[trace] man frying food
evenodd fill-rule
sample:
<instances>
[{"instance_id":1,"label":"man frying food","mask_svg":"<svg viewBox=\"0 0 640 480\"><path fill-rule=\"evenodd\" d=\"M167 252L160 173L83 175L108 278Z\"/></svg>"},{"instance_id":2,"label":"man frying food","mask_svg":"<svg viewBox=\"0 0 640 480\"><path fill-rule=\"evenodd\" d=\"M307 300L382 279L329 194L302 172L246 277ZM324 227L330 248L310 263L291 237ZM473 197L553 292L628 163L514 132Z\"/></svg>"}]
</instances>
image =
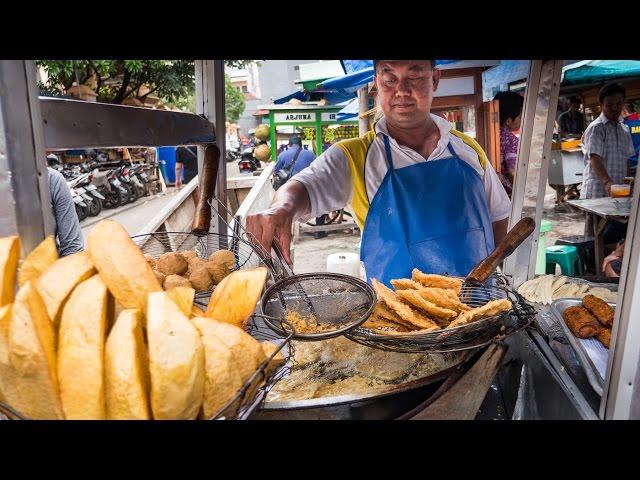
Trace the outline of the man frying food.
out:
<instances>
[{"instance_id":1,"label":"man frying food","mask_svg":"<svg viewBox=\"0 0 640 480\"><path fill-rule=\"evenodd\" d=\"M409 278L414 267L428 273L465 276L477 262L487 256L506 233L510 206L510 201L497 175L480 146L472 138L453 129L447 120L430 113L433 95L439 85L440 73L433 60L376 60L374 64L374 77L379 103L383 115L364 136L339 142L331 147L278 191L269 209L247 217L247 228L269 252L273 237L278 240L286 260L290 263L291 226L295 219L305 220L349 205L362 232L361 257L369 281L375 278L390 286L390 279Z\"/></svg>"}]
</instances>

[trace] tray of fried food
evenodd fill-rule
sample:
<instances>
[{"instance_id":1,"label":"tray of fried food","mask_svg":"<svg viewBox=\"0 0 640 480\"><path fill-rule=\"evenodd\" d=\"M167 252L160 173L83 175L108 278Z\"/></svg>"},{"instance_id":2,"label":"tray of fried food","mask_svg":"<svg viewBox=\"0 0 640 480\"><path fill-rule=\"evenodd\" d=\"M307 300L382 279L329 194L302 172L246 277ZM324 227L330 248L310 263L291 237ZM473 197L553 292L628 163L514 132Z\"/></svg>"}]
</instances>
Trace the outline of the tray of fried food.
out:
<instances>
[{"instance_id":1,"label":"tray of fried food","mask_svg":"<svg viewBox=\"0 0 640 480\"><path fill-rule=\"evenodd\" d=\"M491 298L487 296L481 298L471 295L472 302L469 304L462 302L460 296L463 291L463 280L456 278L424 273L414 268L412 278L395 279L391 280L392 289L375 279L371 281L378 297L378 302L372 316L361 326L375 334L388 335L413 335L452 329L466 325L491 317L495 317L512 310L512 303L506 298ZM475 287L480 292L481 287Z\"/></svg>"},{"instance_id":2,"label":"tray of fried food","mask_svg":"<svg viewBox=\"0 0 640 480\"><path fill-rule=\"evenodd\" d=\"M598 394L602 395L611 339L611 330L615 309L615 304L605 302L596 296L587 295L581 299L566 298L555 300L551 305L551 311L557 319L565 334L581 362L590 384Z\"/></svg>"}]
</instances>

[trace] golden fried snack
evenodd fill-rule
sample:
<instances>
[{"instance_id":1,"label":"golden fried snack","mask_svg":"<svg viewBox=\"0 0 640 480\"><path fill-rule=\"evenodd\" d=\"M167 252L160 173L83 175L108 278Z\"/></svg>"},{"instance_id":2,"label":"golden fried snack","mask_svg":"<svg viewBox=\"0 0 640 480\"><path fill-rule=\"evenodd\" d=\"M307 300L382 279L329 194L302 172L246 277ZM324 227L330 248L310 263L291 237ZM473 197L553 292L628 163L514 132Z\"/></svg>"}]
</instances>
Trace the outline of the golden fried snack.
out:
<instances>
[{"instance_id":1,"label":"golden fried snack","mask_svg":"<svg viewBox=\"0 0 640 480\"><path fill-rule=\"evenodd\" d=\"M396 293L399 297L433 317L447 320L457 316L457 312L446 308L443 308L427 300L420 295L419 291L409 290L401 290Z\"/></svg>"},{"instance_id":2,"label":"golden fried snack","mask_svg":"<svg viewBox=\"0 0 640 480\"><path fill-rule=\"evenodd\" d=\"M615 310L603 300L593 295L590 294L583 297L583 305L600 323L608 328L611 328L613 324Z\"/></svg>"},{"instance_id":3,"label":"golden fried snack","mask_svg":"<svg viewBox=\"0 0 640 480\"><path fill-rule=\"evenodd\" d=\"M611 329L607 328L600 328L598 333L595 337L608 349L610 348L611 334Z\"/></svg>"},{"instance_id":4,"label":"golden fried snack","mask_svg":"<svg viewBox=\"0 0 640 480\"><path fill-rule=\"evenodd\" d=\"M600 329L598 322L591 314L588 310L580 306L572 306L565 309L563 313L563 318L570 329L578 338L587 338L592 337L598 333Z\"/></svg>"},{"instance_id":5,"label":"golden fried snack","mask_svg":"<svg viewBox=\"0 0 640 480\"><path fill-rule=\"evenodd\" d=\"M486 318L496 315L502 312L507 312L512 310L512 303L506 299L502 299L498 300L493 300L482 306L463 313L453 321L451 323L448 328L456 327L474 322Z\"/></svg>"},{"instance_id":6,"label":"golden fried snack","mask_svg":"<svg viewBox=\"0 0 640 480\"><path fill-rule=\"evenodd\" d=\"M432 274L426 274L415 268L412 270L412 280L416 281L427 287L432 287L454 289L459 295L463 283L461 279Z\"/></svg>"},{"instance_id":7,"label":"golden fried snack","mask_svg":"<svg viewBox=\"0 0 640 480\"><path fill-rule=\"evenodd\" d=\"M385 319L377 315L372 314L370 318L362 324L362 327L372 330L385 331L393 330L394 331L405 332L409 331L409 329L399 324Z\"/></svg>"},{"instance_id":8,"label":"golden fried snack","mask_svg":"<svg viewBox=\"0 0 640 480\"><path fill-rule=\"evenodd\" d=\"M427 317L412 309L400 300L396 293L375 279L372 280L372 285L380 299L397 314L404 321L403 323L407 322L415 328L427 330L432 330L439 329L437 324Z\"/></svg>"},{"instance_id":9,"label":"golden fried snack","mask_svg":"<svg viewBox=\"0 0 640 480\"><path fill-rule=\"evenodd\" d=\"M416 281L409 279L392 279L391 282L392 286L394 287L396 291L399 290L409 289L418 290L424 288L422 284Z\"/></svg>"},{"instance_id":10,"label":"golden fried snack","mask_svg":"<svg viewBox=\"0 0 640 480\"><path fill-rule=\"evenodd\" d=\"M452 310L458 313L460 313L471 310L471 307L461 302L454 290L431 287L424 287L416 291L423 299L440 307Z\"/></svg>"}]
</instances>

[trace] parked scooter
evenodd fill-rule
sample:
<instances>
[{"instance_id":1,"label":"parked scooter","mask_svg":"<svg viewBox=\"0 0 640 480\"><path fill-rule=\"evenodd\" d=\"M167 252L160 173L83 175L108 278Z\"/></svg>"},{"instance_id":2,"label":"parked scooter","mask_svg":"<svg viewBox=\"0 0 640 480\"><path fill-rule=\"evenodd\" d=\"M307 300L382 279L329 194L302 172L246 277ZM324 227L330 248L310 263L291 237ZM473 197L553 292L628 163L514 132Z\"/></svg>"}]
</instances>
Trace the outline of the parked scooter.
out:
<instances>
[{"instance_id":1,"label":"parked scooter","mask_svg":"<svg viewBox=\"0 0 640 480\"><path fill-rule=\"evenodd\" d=\"M255 158L253 152L255 147L251 146L247 146L243 151L241 157L239 161L239 169L241 173L252 173L261 168L260 162Z\"/></svg>"}]
</instances>

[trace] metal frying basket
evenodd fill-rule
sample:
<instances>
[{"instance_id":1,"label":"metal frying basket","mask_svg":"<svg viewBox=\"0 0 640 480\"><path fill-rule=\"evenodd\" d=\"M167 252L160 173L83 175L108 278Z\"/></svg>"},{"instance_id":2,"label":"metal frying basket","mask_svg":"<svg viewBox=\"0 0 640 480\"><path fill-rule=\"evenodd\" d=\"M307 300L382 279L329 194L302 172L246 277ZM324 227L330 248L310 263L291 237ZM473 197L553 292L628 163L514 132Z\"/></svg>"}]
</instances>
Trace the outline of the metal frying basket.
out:
<instances>
[{"instance_id":1,"label":"metal frying basket","mask_svg":"<svg viewBox=\"0 0 640 480\"><path fill-rule=\"evenodd\" d=\"M465 350L479 347L517 332L529 325L535 316L535 308L527 303L519 294L509 287L502 276L485 283L468 282L464 284L460 293L460 297L469 307L476 308L482 306L492 300L507 299L511 301L513 307L512 311L489 317L462 326L420 333L410 333L387 335L362 327L355 328L345 333L346 337L358 343L383 350L408 353L429 352L449 352Z\"/></svg>"}]
</instances>

